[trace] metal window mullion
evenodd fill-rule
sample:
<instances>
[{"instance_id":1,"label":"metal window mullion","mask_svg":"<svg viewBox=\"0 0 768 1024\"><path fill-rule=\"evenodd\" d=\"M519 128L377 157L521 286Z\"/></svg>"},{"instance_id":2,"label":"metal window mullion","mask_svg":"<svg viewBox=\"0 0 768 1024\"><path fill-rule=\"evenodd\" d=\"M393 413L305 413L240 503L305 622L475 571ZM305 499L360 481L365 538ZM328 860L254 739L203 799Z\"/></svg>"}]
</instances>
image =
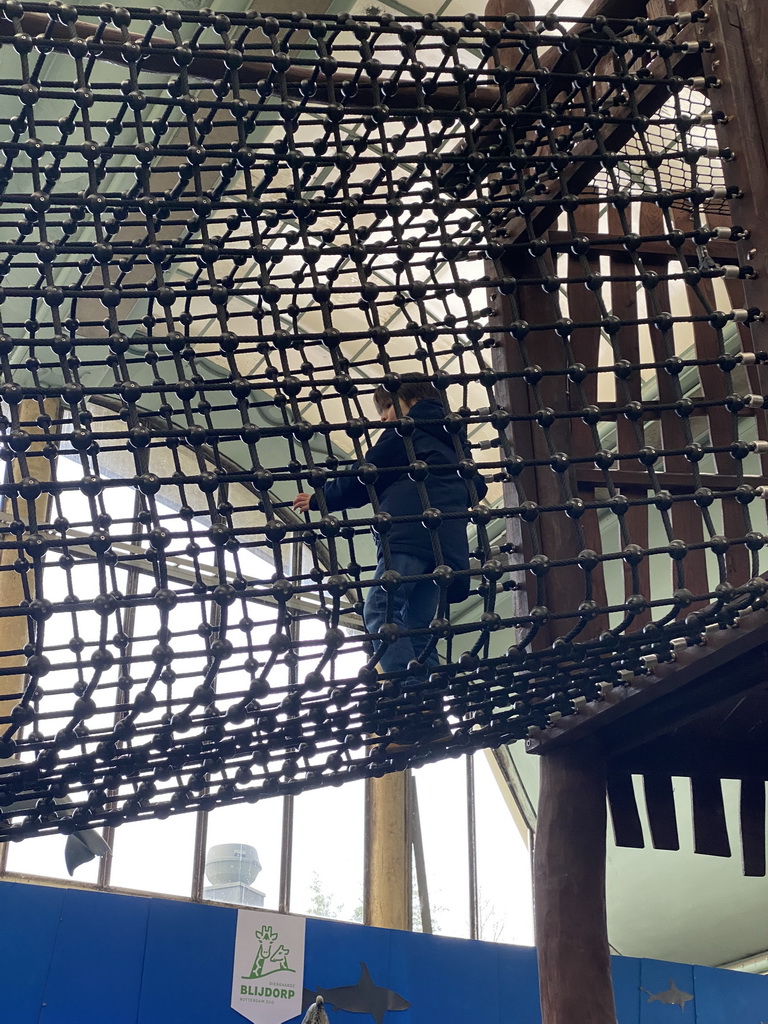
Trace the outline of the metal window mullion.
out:
<instances>
[{"instance_id":1,"label":"metal window mullion","mask_svg":"<svg viewBox=\"0 0 768 1024\"><path fill-rule=\"evenodd\" d=\"M473 754L466 754L466 782L468 853L469 911L469 923L470 939L480 939L479 930L477 861L476 815L475 810L475 783Z\"/></svg>"},{"instance_id":2,"label":"metal window mullion","mask_svg":"<svg viewBox=\"0 0 768 1024\"><path fill-rule=\"evenodd\" d=\"M193 860L193 872L191 890L192 899L199 901L203 899L205 866L207 849L208 812L199 810L196 815L196 821Z\"/></svg>"},{"instance_id":3,"label":"metal window mullion","mask_svg":"<svg viewBox=\"0 0 768 1024\"><path fill-rule=\"evenodd\" d=\"M407 826L410 840L408 846L415 872L421 919L421 931L426 934L432 934L433 930L429 897L428 883L422 833L416 779L409 767L408 771L407 796L408 809ZM411 897L411 916L413 901ZM411 919L411 930L414 923Z\"/></svg>"},{"instance_id":4,"label":"metal window mullion","mask_svg":"<svg viewBox=\"0 0 768 1024\"><path fill-rule=\"evenodd\" d=\"M291 899L292 863L294 816L294 798L292 794L286 794L283 798L279 900L279 911L283 913L289 912ZM295 538L290 548L289 574L294 577L301 572L303 548L302 542ZM298 686L298 664L292 662L289 667L289 687ZM300 639L300 622L293 616L290 625L290 636L292 641Z\"/></svg>"},{"instance_id":5,"label":"metal window mullion","mask_svg":"<svg viewBox=\"0 0 768 1024\"><path fill-rule=\"evenodd\" d=\"M278 910L282 913L288 913L290 909L292 859L294 812L294 798L292 794L288 794L283 797L283 806L281 840L280 884L279 889L279 899Z\"/></svg>"}]
</instances>

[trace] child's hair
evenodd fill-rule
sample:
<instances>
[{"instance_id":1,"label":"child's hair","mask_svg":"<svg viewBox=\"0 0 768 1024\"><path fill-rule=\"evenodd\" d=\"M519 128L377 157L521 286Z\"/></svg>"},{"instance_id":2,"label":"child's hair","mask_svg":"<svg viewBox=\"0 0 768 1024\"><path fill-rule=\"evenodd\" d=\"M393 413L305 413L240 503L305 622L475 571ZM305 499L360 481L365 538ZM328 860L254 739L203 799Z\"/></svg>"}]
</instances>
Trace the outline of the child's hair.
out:
<instances>
[{"instance_id":1,"label":"child's hair","mask_svg":"<svg viewBox=\"0 0 768 1024\"><path fill-rule=\"evenodd\" d=\"M399 402L410 405L422 399L441 400L440 392L430 383L426 381L410 381L404 378L396 392ZM379 412L393 403L393 394L381 384L375 390L373 396L376 407Z\"/></svg>"}]
</instances>

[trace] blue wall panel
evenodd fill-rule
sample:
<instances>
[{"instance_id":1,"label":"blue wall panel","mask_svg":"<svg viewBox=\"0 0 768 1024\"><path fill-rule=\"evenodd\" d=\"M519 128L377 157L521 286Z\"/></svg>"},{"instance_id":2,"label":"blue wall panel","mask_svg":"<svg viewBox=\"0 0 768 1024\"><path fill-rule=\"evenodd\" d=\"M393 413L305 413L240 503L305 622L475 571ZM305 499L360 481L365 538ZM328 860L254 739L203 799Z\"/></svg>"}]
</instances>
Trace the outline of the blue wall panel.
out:
<instances>
[{"instance_id":1,"label":"blue wall panel","mask_svg":"<svg viewBox=\"0 0 768 1024\"><path fill-rule=\"evenodd\" d=\"M672 1012L679 1017L680 1012L687 1013L692 1020L695 1012L694 1000L693 967L653 960L642 960L641 964L640 977L641 994L640 1005L640 1024L663 1024L669 1020ZM679 1002L664 1002L675 998Z\"/></svg>"},{"instance_id":2,"label":"blue wall panel","mask_svg":"<svg viewBox=\"0 0 768 1024\"><path fill-rule=\"evenodd\" d=\"M499 994L500 1020L501 1024L541 1024L538 987L538 979L535 950L531 948L496 945ZM493 944L485 944L487 949L493 948Z\"/></svg>"},{"instance_id":3,"label":"blue wall panel","mask_svg":"<svg viewBox=\"0 0 768 1024\"><path fill-rule=\"evenodd\" d=\"M304 987L310 991L355 985L360 977L362 963L366 963L375 984L386 988L394 987L389 983L394 933L385 929L367 928L358 925L308 919L306 929ZM361 1024L361 1015L338 1012L339 1022L351 1020ZM403 1013L398 1013L396 1018L404 1024Z\"/></svg>"},{"instance_id":4,"label":"blue wall panel","mask_svg":"<svg viewBox=\"0 0 768 1024\"><path fill-rule=\"evenodd\" d=\"M109 1007L109 1024L135 1024L144 963L144 948L149 908L153 901L139 897L111 895L109 906L105 904L101 893L69 890L65 892L39 1019L40 1024L105 1024L105 1007Z\"/></svg>"},{"instance_id":5,"label":"blue wall panel","mask_svg":"<svg viewBox=\"0 0 768 1024\"><path fill-rule=\"evenodd\" d=\"M243 1018L229 1007L237 911L220 907L154 899L151 903L146 942L143 979L137 1024L243 1024Z\"/></svg>"},{"instance_id":6,"label":"blue wall panel","mask_svg":"<svg viewBox=\"0 0 768 1024\"><path fill-rule=\"evenodd\" d=\"M13 884L1 884L0 892L0 990L5 1021L15 1024L38 1024L47 979L58 931L65 891L59 888Z\"/></svg>"},{"instance_id":7,"label":"blue wall panel","mask_svg":"<svg viewBox=\"0 0 768 1024\"><path fill-rule=\"evenodd\" d=\"M229 1007L237 911L211 905L0 882L0 991L3 997L3 1024L190 1024L242 1024L243 1018ZM386 1012L383 1024L541 1024L535 956L532 949L369 928L332 921L307 920L305 987L311 991L356 985L364 962L375 985L395 992L410 1002L410 1009ZM678 964L615 957L613 967L619 1024L760 1024L768 1021L768 978ZM329 1007L331 1024L373 1024L373 1015ZM694 996L680 1005L674 1001L649 1000L649 994L675 996L677 992Z\"/></svg>"},{"instance_id":8,"label":"blue wall panel","mask_svg":"<svg viewBox=\"0 0 768 1024\"><path fill-rule=\"evenodd\" d=\"M639 1024L641 999L646 1000L640 990L642 960L628 957L612 957L612 969L618 1024Z\"/></svg>"},{"instance_id":9,"label":"blue wall panel","mask_svg":"<svg viewBox=\"0 0 768 1024\"><path fill-rule=\"evenodd\" d=\"M758 1024L768 1021L768 990L765 977L702 967L694 967L694 982L696 997L696 1024Z\"/></svg>"},{"instance_id":10,"label":"blue wall panel","mask_svg":"<svg viewBox=\"0 0 768 1024\"><path fill-rule=\"evenodd\" d=\"M429 1016L433 1022L456 1020L468 1024L496 1024L500 1019L497 962L496 952L486 944L442 937L429 937L415 933L394 934L389 972L380 983L392 988L411 1002L412 1008L408 1011L389 1014L388 1024L425 1024ZM356 1024L351 1016L339 1019L339 1024Z\"/></svg>"}]
</instances>

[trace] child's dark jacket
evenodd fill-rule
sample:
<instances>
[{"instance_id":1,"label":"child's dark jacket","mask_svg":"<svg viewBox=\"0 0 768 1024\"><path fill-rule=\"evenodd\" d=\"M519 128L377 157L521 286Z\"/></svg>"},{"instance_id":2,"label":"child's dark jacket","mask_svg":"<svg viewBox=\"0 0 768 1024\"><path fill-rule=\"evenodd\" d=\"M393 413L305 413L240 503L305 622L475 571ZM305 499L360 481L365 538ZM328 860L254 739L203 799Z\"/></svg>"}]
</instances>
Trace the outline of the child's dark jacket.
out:
<instances>
[{"instance_id":1,"label":"child's dark jacket","mask_svg":"<svg viewBox=\"0 0 768 1024\"><path fill-rule=\"evenodd\" d=\"M437 401L427 399L417 402L407 414L416 424L411 437L416 459L427 464L430 472L425 481L430 506L443 512L465 512L473 501L468 482L458 475L458 459L471 457L462 433L460 438L463 455L457 455L454 439L444 428L444 407ZM376 466L379 472L373 486L378 498L380 511L394 517L423 515L424 508L417 484L408 475L409 458L404 440L393 426L385 429L381 438L366 454L365 462ZM393 524L388 534L390 552L418 556L434 567L434 557L430 531L418 520ZM356 476L357 463L349 474L331 479L324 486L325 501L330 512L365 505L369 500L369 489ZM437 530L443 563L456 570L467 570L469 562L466 519L446 519ZM469 589L469 579L465 576L456 581L448 596L453 601L465 599ZM487 491L486 482L477 472L471 480L477 499L482 499ZM381 554L381 539L375 534L378 549Z\"/></svg>"}]
</instances>

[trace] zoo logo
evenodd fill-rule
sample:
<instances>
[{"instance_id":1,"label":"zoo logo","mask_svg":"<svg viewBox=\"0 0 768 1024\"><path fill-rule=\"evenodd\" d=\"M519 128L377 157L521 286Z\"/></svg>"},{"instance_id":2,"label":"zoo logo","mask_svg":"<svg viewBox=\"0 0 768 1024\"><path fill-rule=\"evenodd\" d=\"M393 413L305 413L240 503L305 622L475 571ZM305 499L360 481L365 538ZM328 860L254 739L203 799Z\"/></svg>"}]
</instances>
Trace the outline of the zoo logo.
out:
<instances>
[{"instance_id":1,"label":"zoo logo","mask_svg":"<svg viewBox=\"0 0 768 1024\"><path fill-rule=\"evenodd\" d=\"M259 947L249 974L241 976L248 980L259 979L278 972L286 972L295 973L295 969L288 965L289 948L281 944L278 945L279 939L278 933L269 925L264 925L255 934L256 939L259 940Z\"/></svg>"}]
</instances>

